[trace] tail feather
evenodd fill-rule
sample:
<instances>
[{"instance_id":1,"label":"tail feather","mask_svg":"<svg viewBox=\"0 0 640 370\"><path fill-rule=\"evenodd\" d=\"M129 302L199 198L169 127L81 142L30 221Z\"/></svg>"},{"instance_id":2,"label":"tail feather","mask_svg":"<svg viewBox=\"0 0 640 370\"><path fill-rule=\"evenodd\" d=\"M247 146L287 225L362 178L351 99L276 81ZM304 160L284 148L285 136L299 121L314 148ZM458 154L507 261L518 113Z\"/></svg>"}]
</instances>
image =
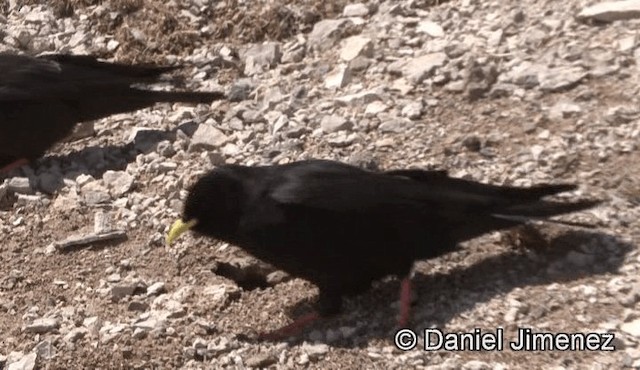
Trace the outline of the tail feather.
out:
<instances>
[{"instance_id":1,"label":"tail feather","mask_svg":"<svg viewBox=\"0 0 640 370\"><path fill-rule=\"evenodd\" d=\"M576 190L578 185L570 184L540 184L528 188L506 187L502 187L505 194L516 196L520 196L529 199L538 199L542 197L556 194L564 192Z\"/></svg>"},{"instance_id":2,"label":"tail feather","mask_svg":"<svg viewBox=\"0 0 640 370\"><path fill-rule=\"evenodd\" d=\"M540 184L529 187L520 187L493 185L459 178L449 177L446 171L427 171L411 169L407 170L395 170L384 172L387 176L403 177L415 182L412 187L408 185L411 201L422 201L432 209L434 203L439 204L439 215L448 227L453 227L450 236L455 243L465 241L491 231L501 230L534 221L540 221L591 228L595 226L584 223L548 219L554 216L586 210L600 204L601 200L583 200L562 202L557 200L543 200L542 198L564 192L575 190L579 187L574 184Z\"/></svg>"},{"instance_id":3,"label":"tail feather","mask_svg":"<svg viewBox=\"0 0 640 370\"><path fill-rule=\"evenodd\" d=\"M491 217L514 222L519 224L534 221L539 221L582 227L590 228L595 227L590 224L578 222L565 221L548 219L550 217L568 213L576 212L589 209L601 203L601 200L584 200L570 203L566 203L551 201L540 201L535 203L514 205L498 212L492 213Z\"/></svg>"},{"instance_id":4,"label":"tail feather","mask_svg":"<svg viewBox=\"0 0 640 370\"><path fill-rule=\"evenodd\" d=\"M465 180L460 180L466 182L459 187L464 191L484 196L491 196L514 205L529 205L533 202L538 202L541 198L577 189L577 186L573 184L541 184L528 187L518 187L483 184Z\"/></svg>"},{"instance_id":5,"label":"tail feather","mask_svg":"<svg viewBox=\"0 0 640 370\"><path fill-rule=\"evenodd\" d=\"M541 201L533 203L523 203L510 206L493 213L505 216L521 216L533 218L541 218L548 217L585 210L594 207L602 202L599 200L581 200L583 201L569 202L545 201Z\"/></svg>"},{"instance_id":6,"label":"tail feather","mask_svg":"<svg viewBox=\"0 0 640 370\"><path fill-rule=\"evenodd\" d=\"M590 228L590 229L596 227L593 224L584 222L577 222L573 221L559 220L544 218L533 217L519 216L512 216L496 214L491 215L496 218L513 222L520 224L524 224L535 221L549 223L557 224L575 227Z\"/></svg>"},{"instance_id":7,"label":"tail feather","mask_svg":"<svg viewBox=\"0 0 640 370\"><path fill-rule=\"evenodd\" d=\"M154 79L165 73L182 68L182 66L173 66L137 65L100 61L92 55L51 54L38 56L38 58L54 61L63 65L94 69L112 73L117 76L124 77L147 79Z\"/></svg>"},{"instance_id":8,"label":"tail feather","mask_svg":"<svg viewBox=\"0 0 640 370\"><path fill-rule=\"evenodd\" d=\"M431 187L441 187L451 191L455 191L463 193L478 195L485 197L492 196L519 202L534 201L546 196L568 191L574 190L578 187L573 184L541 184L526 188L509 186L485 184L470 180L449 177L446 170L430 170L408 169L406 170L392 170L383 172L387 175L405 177L425 184Z\"/></svg>"}]
</instances>

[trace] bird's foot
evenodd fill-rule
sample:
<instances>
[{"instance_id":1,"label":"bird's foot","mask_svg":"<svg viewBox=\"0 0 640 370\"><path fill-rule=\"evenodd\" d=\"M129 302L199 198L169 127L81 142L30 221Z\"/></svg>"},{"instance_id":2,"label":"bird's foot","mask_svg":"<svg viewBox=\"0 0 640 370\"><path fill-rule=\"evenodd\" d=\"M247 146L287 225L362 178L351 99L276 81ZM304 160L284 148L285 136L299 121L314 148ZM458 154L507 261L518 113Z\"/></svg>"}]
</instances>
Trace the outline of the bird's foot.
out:
<instances>
[{"instance_id":1,"label":"bird's foot","mask_svg":"<svg viewBox=\"0 0 640 370\"><path fill-rule=\"evenodd\" d=\"M400 295L400 313L398 321L398 326L401 328L407 327L410 320L411 293L411 282L410 277L406 277L401 280Z\"/></svg>"},{"instance_id":2,"label":"bird's foot","mask_svg":"<svg viewBox=\"0 0 640 370\"><path fill-rule=\"evenodd\" d=\"M312 312L299 317L292 323L282 327L273 331L268 332L259 334L258 338L264 340L279 340L294 336L298 334L306 327L321 317L317 312Z\"/></svg>"},{"instance_id":3,"label":"bird's foot","mask_svg":"<svg viewBox=\"0 0 640 370\"><path fill-rule=\"evenodd\" d=\"M23 158L15 161L5 166L0 168L0 174L3 173L7 173L11 171L24 165L26 165L30 162L28 160Z\"/></svg>"}]
</instances>

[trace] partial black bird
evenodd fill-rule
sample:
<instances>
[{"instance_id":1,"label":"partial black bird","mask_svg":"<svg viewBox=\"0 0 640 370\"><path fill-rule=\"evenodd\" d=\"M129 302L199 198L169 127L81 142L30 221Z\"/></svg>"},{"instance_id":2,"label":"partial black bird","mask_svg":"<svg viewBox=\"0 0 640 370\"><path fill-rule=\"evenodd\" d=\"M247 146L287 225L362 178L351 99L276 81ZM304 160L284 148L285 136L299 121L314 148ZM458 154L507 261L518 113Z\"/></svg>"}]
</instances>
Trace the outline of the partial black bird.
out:
<instances>
[{"instance_id":1,"label":"partial black bird","mask_svg":"<svg viewBox=\"0 0 640 370\"><path fill-rule=\"evenodd\" d=\"M294 333L312 320L339 313L343 297L367 291L374 280L393 274L402 278L400 298L400 326L405 326L409 319L410 284L409 275L414 261L436 257L454 250L458 244L486 233L519 225L530 219L545 219L552 216L589 209L600 202L595 200L564 202L540 199L546 196L576 189L572 184L542 185L525 188L492 185L449 177L445 171L400 170L382 172L372 172L337 162L321 160L307 160L284 165L249 167L237 165L223 165L200 178L191 189L185 203L182 219L175 222L166 238L169 244L187 229L237 245L256 257L290 274L310 281L319 287L318 312L304 316L293 323L266 336L274 338Z\"/></svg>"},{"instance_id":2,"label":"partial black bird","mask_svg":"<svg viewBox=\"0 0 640 370\"><path fill-rule=\"evenodd\" d=\"M39 158L53 145L70 134L77 123L101 118L114 114L135 111L162 102L207 103L225 98L224 94L219 92L180 92L154 91L138 88L132 85L158 82L162 75L180 67L162 67L146 65L130 65L100 61L91 56L54 54L37 57L2 53L0 59L0 173Z\"/></svg>"}]
</instances>

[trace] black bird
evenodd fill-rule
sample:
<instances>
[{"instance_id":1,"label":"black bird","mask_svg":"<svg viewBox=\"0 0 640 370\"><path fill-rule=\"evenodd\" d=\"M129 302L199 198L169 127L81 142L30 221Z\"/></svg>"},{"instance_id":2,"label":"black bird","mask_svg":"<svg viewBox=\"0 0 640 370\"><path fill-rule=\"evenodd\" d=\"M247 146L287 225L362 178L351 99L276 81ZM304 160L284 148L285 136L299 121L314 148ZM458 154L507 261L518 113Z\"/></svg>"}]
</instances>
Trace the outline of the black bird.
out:
<instances>
[{"instance_id":1,"label":"black bird","mask_svg":"<svg viewBox=\"0 0 640 370\"><path fill-rule=\"evenodd\" d=\"M409 318L410 283L409 276L414 261L436 257L454 250L459 243L492 231L512 227L528 221L588 209L600 201L586 200L567 202L540 200L545 196L575 189L575 184L537 185L529 188L490 185L467 180L449 177L445 171L399 170L384 172L372 172L337 162L321 160L307 160L284 165L253 167L227 165L217 168L199 179L191 189L185 203L182 219L175 222L166 238L169 244L187 229L237 245L256 257L292 275L308 280L319 287L318 312L303 316L294 323L265 336L275 338L293 333L312 320L338 313L341 308L342 297L366 291L374 280L390 275L402 277L400 300L401 304L399 325L405 327Z\"/></svg>"},{"instance_id":2,"label":"black bird","mask_svg":"<svg viewBox=\"0 0 640 370\"><path fill-rule=\"evenodd\" d=\"M207 103L225 98L221 92L178 92L154 91L137 88L131 85L157 82L163 74L180 67L163 67L144 65L130 65L100 61L91 56L54 54L37 57L0 53L0 173L4 172L39 158L53 145L70 134L77 123L101 118L114 114L138 110L162 102Z\"/></svg>"}]
</instances>

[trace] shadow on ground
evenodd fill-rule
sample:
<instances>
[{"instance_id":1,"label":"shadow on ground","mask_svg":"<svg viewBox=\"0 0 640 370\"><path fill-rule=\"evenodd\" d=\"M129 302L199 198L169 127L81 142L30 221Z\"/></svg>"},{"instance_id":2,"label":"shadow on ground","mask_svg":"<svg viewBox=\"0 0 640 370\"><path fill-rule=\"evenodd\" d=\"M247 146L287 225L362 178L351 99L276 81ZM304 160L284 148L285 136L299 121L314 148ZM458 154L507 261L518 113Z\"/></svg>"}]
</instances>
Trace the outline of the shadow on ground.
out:
<instances>
[{"instance_id":1,"label":"shadow on ground","mask_svg":"<svg viewBox=\"0 0 640 370\"><path fill-rule=\"evenodd\" d=\"M137 156L156 150L158 143L165 141L172 142L176 140L176 136L178 129L188 136L192 136L198 126L194 121L188 121L171 130L143 129L138 131L133 139L128 144L101 146L91 146L63 155L49 155L28 166L24 166L9 173L3 177L22 176L29 178L31 188L51 194L64 187L64 178L74 179L81 174L90 175L97 179L102 178L103 174L109 170L118 171L124 171L128 164L135 161Z\"/></svg>"},{"instance_id":2,"label":"shadow on ground","mask_svg":"<svg viewBox=\"0 0 640 370\"><path fill-rule=\"evenodd\" d=\"M418 263L413 281L414 294L418 297L413 306L411 328L419 332L429 327L444 327L454 318L480 304L510 292L516 288L574 281L586 277L616 273L623 263L625 255L636 247L613 236L597 232L580 230L569 230L547 241L549 245L542 250L523 249L513 250L486 258L468 267L455 268L447 273L428 274ZM379 338L392 340L396 327L397 305L389 304L398 300L399 282L396 278L375 284L373 289L361 296L345 300L344 313L338 317L324 320L309 328L297 338L290 338L295 344L309 338L309 333L316 329L324 333L328 330L338 330L345 326L357 328L355 333L348 338L325 343L343 348L366 347L371 339ZM294 318L313 308L313 302L301 301L288 310L288 315ZM586 256L586 263L577 266L568 255L573 252Z\"/></svg>"}]
</instances>

